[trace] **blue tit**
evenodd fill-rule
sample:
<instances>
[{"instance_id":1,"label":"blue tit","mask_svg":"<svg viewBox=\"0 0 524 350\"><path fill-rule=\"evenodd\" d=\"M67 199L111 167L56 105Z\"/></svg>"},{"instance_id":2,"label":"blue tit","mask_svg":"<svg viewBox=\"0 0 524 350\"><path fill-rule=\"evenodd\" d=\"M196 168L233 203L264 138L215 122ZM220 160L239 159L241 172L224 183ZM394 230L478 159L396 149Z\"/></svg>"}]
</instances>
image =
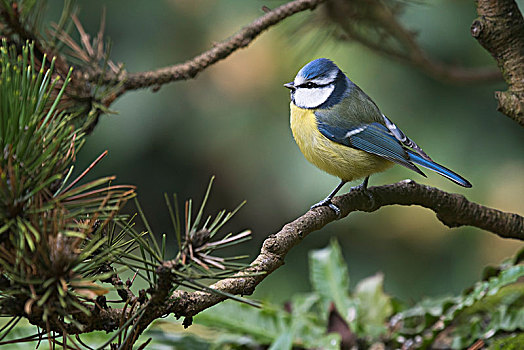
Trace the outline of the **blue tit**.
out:
<instances>
[{"instance_id":1,"label":"blue tit","mask_svg":"<svg viewBox=\"0 0 524 350\"><path fill-rule=\"evenodd\" d=\"M388 118L380 110L370 97L355 84L329 59L319 58L308 63L300 70L293 81L283 85L291 90L290 117L290 124L294 138L305 158L319 168L341 179L339 185L323 200L311 207L313 208L327 205L340 215L340 210L330 201L345 183L357 179L366 178L358 188L365 191L371 174L386 170L396 163L404 166L422 175L426 176L417 166L422 166L435 172L464 187L471 187L470 182L449 169L433 161L416 143L409 138Z\"/></svg>"}]
</instances>

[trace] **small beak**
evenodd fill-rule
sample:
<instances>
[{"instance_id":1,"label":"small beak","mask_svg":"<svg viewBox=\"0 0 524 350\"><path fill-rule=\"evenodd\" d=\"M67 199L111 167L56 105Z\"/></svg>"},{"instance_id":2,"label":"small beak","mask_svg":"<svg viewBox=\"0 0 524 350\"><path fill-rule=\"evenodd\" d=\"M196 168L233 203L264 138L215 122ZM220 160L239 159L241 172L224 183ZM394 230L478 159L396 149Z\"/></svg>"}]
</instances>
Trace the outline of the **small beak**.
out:
<instances>
[{"instance_id":1,"label":"small beak","mask_svg":"<svg viewBox=\"0 0 524 350\"><path fill-rule=\"evenodd\" d=\"M290 83L285 83L284 86L285 87L289 89L294 91L296 89L294 85L294 82L288 82Z\"/></svg>"}]
</instances>

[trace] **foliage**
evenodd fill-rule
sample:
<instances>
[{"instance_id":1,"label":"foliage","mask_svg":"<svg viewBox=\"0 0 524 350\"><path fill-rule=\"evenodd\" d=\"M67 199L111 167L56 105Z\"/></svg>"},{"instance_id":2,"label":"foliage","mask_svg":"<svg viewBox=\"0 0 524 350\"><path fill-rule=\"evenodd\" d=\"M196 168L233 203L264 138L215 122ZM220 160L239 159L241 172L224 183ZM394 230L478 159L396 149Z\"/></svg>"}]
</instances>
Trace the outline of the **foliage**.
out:
<instances>
[{"instance_id":1,"label":"foliage","mask_svg":"<svg viewBox=\"0 0 524 350\"><path fill-rule=\"evenodd\" d=\"M431 346L441 346L445 348L465 349L480 339L494 349L499 349L502 344L517 344L515 334L524 331L524 282L518 281L524 277L524 266L515 258L494 269L496 273L479 282L460 296L426 299L412 306L406 306L383 292L383 274L377 274L359 282L351 294L349 287L349 276L338 243L334 239L328 247L310 252L310 276L313 289L312 293L295 295L282 307L266 302L258 309L235 303L223 303L196 316L195 323L219 331L217 337L199 339L212 349L256 349L263 345L272 349L311 348L334 349L348 349L356 345L365 348L380 346L388 348L427 348ZM171 339L169 344L183 348L183 339Z\"/></svg>"},{"instance_id":2,"label":"foliage","mask_svg":"<svg viewBox=\"0 0 524 350\"><path fill-rule=\"evenodd\" d=\"M524 349L524 332L513 336L509 336L495 341L494 342L490 348L493 350L520 350Z\"/></svg>"},{"instance_id":3,"label":"foliage","mask_svg":"<svg viewBox=\"0 0 524 350\"><path fill-rule=\"evenodd\" d=\"M339 349L340 345L340 337L336 334L326 334L325 321L326 315L319 314L320 297L314 294L308 295L297 295L283 308L268 304L264 304L261 310L257 310L241 304L224 303L209 312L204 312L196 317L196 323L219 329L223 337L227 332L227 344L236 338L247 336L254 340L253 344L260 344L271 345L269 349L289 349L293 346L308 348ZM226 343L222 337L217 343ZM232 337L233 333L237 336Z\"/></svg>"},{"instance_id":4,"label":"foliage","mask_svg":"<svg viewBox=\"0 0 524 350\"><path fill-rule=\"evenodd\" d=\"M269 303L264 303L262 309L257 310L240 305L224 303L207 312L203 313L196 318L196 323L200 324L233 334L250 337L260 344L271 344L271 349L290 349L294 346L304 348L340 349L355 344L357 337L368 345L380 340L387 330L386 321L393 311L390 299L382 290L383 275L379 274L362 280L351 294L349 288L349 276L338 243L333 239L328 247L310 252L310 276L313 292L303 295L295 295L283 308Z\"/></svg>"},{"instance_id":5,"label":"foliage","mask_svg":"<svg viewBox=\"0 0 524 350\"><path fill-rule=\"evenodd\" d=\"M391 324L406 342L426 346L436 341L444 341L452 348L464 348L471 345L476 339L489 340L499 333L508 333L524 330L524 283L518 280L524 276L524 266L517 257L506 262L496 269L490 268L486 271L495 271L494 275L490 274L483 280L478 282L460 296L435 299L425 299L410 308L399 313L392 318Z\"/></svg>"},{"instance_id":6,"label":"foliage","mask_svg":"<svg viewBox=\"0 0 524 350\"><path fill-rule=\"evenodd\" d=\"M241 206L232 212L220 211L215 218L204 215L204 208L211 189L210 183L201 206L194 216L192 199L186 202L184 220L180 219L176 197L171 201L166 194L166 202L173 224L174 236L163 235L159 245L137 200L136 206L147 231L140 231L135 224L135 216L119 213L126 202L135 196L134 186L112 184L116 177L108 176L81 183L86 175L108 152L103 153L85 170L73 179L75 157L84 142L89 122L78 123L74 120L75 114L61 101L70 82L71 70L65 78L54 70L56 59L37 58L33 42L19 47L4 40L0 49L1 68L0 77L0 208L0 316L12 318L0 328L0 345L46 339L55 344L68 343L78 347L82 342L67 333L82 333L85 328L94 327L90 323L93 315L109 308L107 304L124 303L121 321L108 328L104 325L97 327L114 332L100 348L113 344L128 347L149 324L138 327L140 319L149 312L150 302L156 294L167 295L182 286L219 293L207 287L206 281L227 277L243 269L245 265L237 261L243 256L222 258L214 254L218 250L250 239L250 231L220 236L220 230ZM42 330L16 341L11 332L24 317ZM132 291L133 282L137 276L149 284L149 290ZM168 271L169 278L161 284L158 269L168 260L171 267ZM177 243L178 253L169 261L167 247L170 238ZM124 284L119 275L129 269L135 272L135 277ZM103 296L113 290L119 297L114 301ZM240 298L223 293L227 297L245 301Z\"/></svg>"},{"instance_id":7,"label":"foliage","mask_svg":"<svg viewBox=\"0 0 524 350\"><path fill-rule=\"evenodd\" d=\"M146 334L153 339L150 344L156 348L199 349L258 349L263 346L273 349L286 349L297 348L348 349L355 345L365 348L376 347L397 348L403 345L405 349L434 347L460 349L465 349L480 339L492 349L521 349L524 326L524 283L519 281L524 275L523 266L515 260L509 261L496 268L496 274L480 282L459 296L424 300L412 306L405 306L382 291L383 275L377 274L359 282L351 294L345 283L332 283L335 274L347 282L347 267L343 261L338 243L334 239L328 247L311 252L310 266L311 278L319 278L313 283L312 293L296 295L282 307L266 302L258 309L242 304L225 302L196 316L196 324L219 332L214 333L198 331L192 334L179 333L175 331L162 331L163 327L155 327ZM351 323L347 323L335 306L335 296L345 300L347 304L355 308ZM327 274L314 276L314 269L326 269ZM322 283L323 287L318 289L315 283ZM332 285L326 290L325 285ZM353 329L360 329L358 333Z\"/></svg>"},{"instance_id":8,"label":"foliage","mask_svg":"<svg viewBox=\"0 0 524 350\"><path fill-rule=\"evenodd\" d=\"M122 204L134 195L133 186L112 186L113 177L106 177L76 186L85 173L70 182L75 156L84 141L84 131L71 125L72 116L59 108L59 101L71 77L53 76L54 59L47 69L43 65L36 71L33 45L25 45L20 54L4 40L1 49L2 69L1 73L0 146L3 150L0 160L0 249L2 253L0 260L0 270L5 281L0 287L2 297L0 301L3 305L23 303L25 312L31 313L34 306L41 307L43 322L50 322L47 316L62 317L69 322L75 322L70 315L76 312L89 313L80 301L83 297L106 293L104 289L91 283L96 279L103 279L103 275L96 271L116 254L114 245L119 244L119 240L112 241L101 233L108 221L121 219L116 213ZM59 83L62 87L53 95Z\"/></svg>"}]
</instances>

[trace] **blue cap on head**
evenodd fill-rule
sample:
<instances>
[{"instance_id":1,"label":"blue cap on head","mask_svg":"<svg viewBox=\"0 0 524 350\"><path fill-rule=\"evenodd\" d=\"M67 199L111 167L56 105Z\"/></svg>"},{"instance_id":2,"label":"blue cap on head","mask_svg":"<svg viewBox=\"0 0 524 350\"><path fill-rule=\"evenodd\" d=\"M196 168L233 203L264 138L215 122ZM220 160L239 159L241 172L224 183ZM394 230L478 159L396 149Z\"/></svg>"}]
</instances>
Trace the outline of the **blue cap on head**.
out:
<instances>
[{"instance_id":1,"label":"blue cap on head","mask_svg":"<svg viewBox=\"0 0 524 350\"><path fill-rule=\"evenodd\" d=\"M298 74L306 79L312 79L320 77L326 75L332 75L332 72L339 70L338 66L330 60L326 58L320 58L310 62L303 67Z\"/></svg>"}]
</instances>

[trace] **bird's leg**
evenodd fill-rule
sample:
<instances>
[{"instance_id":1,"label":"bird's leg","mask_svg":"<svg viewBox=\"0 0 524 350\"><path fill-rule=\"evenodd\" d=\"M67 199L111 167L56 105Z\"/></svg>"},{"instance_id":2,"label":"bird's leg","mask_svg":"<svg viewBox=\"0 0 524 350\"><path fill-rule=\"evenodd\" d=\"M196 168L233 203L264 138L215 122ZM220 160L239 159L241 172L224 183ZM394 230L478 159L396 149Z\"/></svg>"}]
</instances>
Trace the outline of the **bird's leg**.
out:
<instances>
[{"instance_id":1,"label":"bird's leg","mask_svg":"<svg viewBox=\"0 0 524 350\"><path fill-rule=\"evenodd\" d=\"M310 207L313 209L322 206L326 206L326 205L330 208L335 212L337 216L340 216L341 212L339 208L331 202L332 199L336 194L343 186L346 182L347 181L341 180L341 181L337 186L326 198Z\"/></svg>"},{"instance_id":2,"label":"bird's leg","mask_svg":"<svg viewBox=\"0 0 524 350\"><path fill-rule=\"evenodd\" d=\"M370 200L370 207L373 207L375 203L374 200L374 199L371 193L367 188L369 180L369 176L367 176L361 184L357 186L352 187L351 190L352 191L361 191L366 195L367 195Z\"/></svg>"},{"instance_id":3,"label":"bird's leg","mask_svg":"<svg viewBox=\"0 0 524 350\"><path fill-rule=\"evenodd\" d=\"M369 176L367 176L361 184L353 187L349 190L354 191L359 191L357 190L367 191L367 188L369 180Z\"/></svg>"}]
</instances>

